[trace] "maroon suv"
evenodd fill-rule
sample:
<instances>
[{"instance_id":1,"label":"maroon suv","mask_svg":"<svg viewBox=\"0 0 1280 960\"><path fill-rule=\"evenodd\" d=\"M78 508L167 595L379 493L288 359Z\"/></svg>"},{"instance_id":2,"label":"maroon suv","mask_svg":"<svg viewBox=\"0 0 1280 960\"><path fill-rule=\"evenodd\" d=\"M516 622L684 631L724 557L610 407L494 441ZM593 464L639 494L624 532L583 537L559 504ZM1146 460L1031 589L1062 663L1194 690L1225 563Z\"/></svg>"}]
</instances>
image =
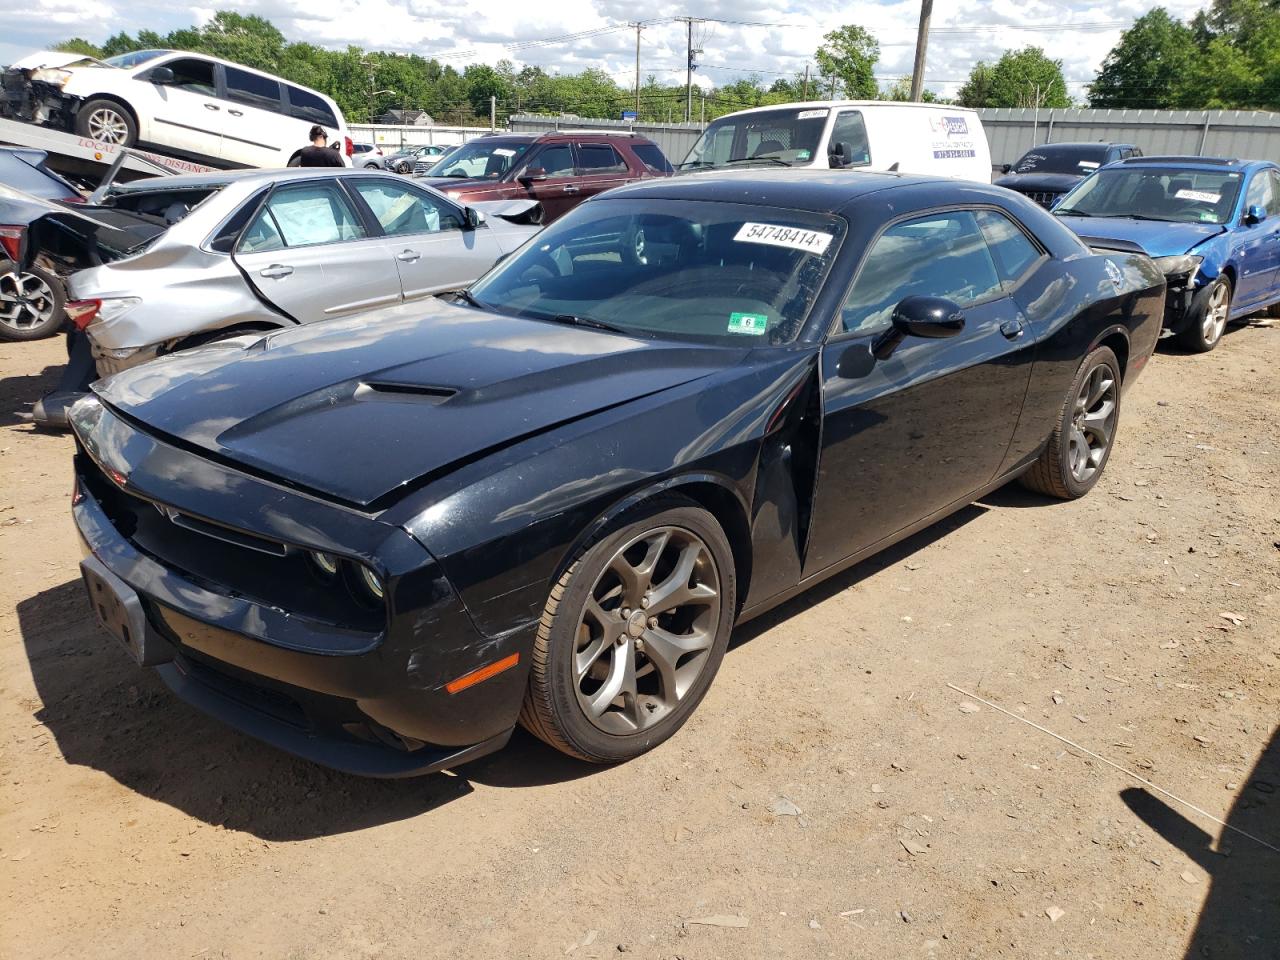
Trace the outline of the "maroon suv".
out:
<instances>
[{"instance_id":1,"label":"maroon suv","mask_svg":"<svg viewBox=\"0 0 1280 960\"><path fill-rule=\"evenodd\" d=\"M611 188L642 179L673 175L673 169L657 144L639 135L568 131L542 134L498 134L470 141L445 156L424 181L464 204L479 201L532 198L541 202L544 223L551 222L587 198Z\"/></svg>"}]
</instances>

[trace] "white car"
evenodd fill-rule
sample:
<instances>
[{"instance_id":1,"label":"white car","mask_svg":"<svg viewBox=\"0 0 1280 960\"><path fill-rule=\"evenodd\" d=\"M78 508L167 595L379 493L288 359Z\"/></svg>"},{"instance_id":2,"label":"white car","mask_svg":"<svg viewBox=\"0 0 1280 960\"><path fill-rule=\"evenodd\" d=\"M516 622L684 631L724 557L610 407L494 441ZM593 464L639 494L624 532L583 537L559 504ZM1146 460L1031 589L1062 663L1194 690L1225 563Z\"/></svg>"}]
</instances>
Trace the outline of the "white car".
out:
<instances>
[{"instance_id":1,"label":"white car","mask_svg":"<svg viewBox=\"0 0 1280 960\"><path fill-rule=\"evenodd\" d=\"M163 50L144 50L102 60L71 54L45 51L26 57L11 66L5 76L6 89L25 82L30 88L29 119L42 124L65 127L94 140L128 146L142 143L162 152L221 167L285 167L293 155L308 144L310 127L319 124L345 157L351 157L352 145L341 110L332 99L318 92L261 72L202 54Z\"/></svg>"}]
</instances>

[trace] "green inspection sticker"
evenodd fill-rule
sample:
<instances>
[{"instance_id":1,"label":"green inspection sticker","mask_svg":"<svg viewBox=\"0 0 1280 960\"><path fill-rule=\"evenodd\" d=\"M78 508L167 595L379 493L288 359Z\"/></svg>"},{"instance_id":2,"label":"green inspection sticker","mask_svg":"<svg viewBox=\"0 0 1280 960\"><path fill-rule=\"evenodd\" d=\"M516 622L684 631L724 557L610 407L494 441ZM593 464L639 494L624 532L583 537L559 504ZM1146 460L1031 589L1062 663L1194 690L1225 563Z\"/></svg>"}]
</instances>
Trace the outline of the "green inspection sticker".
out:
<instances>
[{"instance_id":1,"label":"green inspection sticker","mask_svg":"<svg viewBox=\"0 0 1280 960\"><path fill-rule=\"evenodd\" d=\"M767 331L768 325L768 319L766 315L734 312L730 316L727 331L732 334L742 334L756 336L764 335Z\"/></svg>"}]
</instances>

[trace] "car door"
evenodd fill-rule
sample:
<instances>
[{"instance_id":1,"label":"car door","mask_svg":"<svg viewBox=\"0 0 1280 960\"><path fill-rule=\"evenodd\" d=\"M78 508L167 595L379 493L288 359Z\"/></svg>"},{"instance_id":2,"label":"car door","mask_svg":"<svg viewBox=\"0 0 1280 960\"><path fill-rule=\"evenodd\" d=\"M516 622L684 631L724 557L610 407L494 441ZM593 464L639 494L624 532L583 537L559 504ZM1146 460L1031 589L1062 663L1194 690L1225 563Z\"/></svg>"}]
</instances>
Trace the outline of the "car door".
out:
<instances>
[{"instance_id":1,"label":"car door","mask_svg":"<svg viewBox=\"0 0 1280 960\"><path fill-rule=\"evenodd\" d=\"M632 176L626 160L612 144L599 142L580 142L575 145L577 156L576 164L579 191L578 202L631 181Z\"/></svg>"},{"instance_id":2,"label":"car door","mask_svg":"<svg viewBox=\"0 0 1280 960\"><path fill-rule=\"evenodd\" d=\"M224 122L223 102L217 96L216 64L212 61L196 57L180 57L151 67L139 75L134 106L141 118L144 113L148 119L141 125L140 134L154 144L201 158L215 160L220 157ZM174 73L172 80L160 84L152 79L157 71L166 68Z\"/></svg>"},{"instance_id":3,"label":"car door","mask_svg":"<svg viewBox=\"0 0 1280 960\"><path fill-rule=\"evenodd\" d=\"M401 298L400 279L385 239L368 235L351 200L334 179L326 181L306 181L277 187L241 237L233 256L238 266L262 296L292 318L303 323L398 302Z\"/></svg>"},{"instance_id":4,"label":"car door","mask_svg":"<svg viewBox=\"0 0 1280 960\"><path fill-rule=\"evenodd\" d=\"M824 425L811 537L804 568L805 577L820 572L973 493L993 479L1004 460L1016 426L1034 358L1034 338L999 271L974 210L951 210L912 215L885 228L866 254L842 308L838 326L822 350L821 367ZM910 295L945 297L961 307L965 321L963 331L949 339L904 338L887 360L874 358L871 347L892 325L889 319L900 300Z\"/></svg>"},{"instance_id":5,"label":"car door","mask_svg":"<svg viewBox=\"0 0 1280 960\"><path fill-rule=\"evenodd\" d=\"M559 142L545 145L527 161L524 172L527 176L529 170L540 169L545 173L534 181L526 176L519 178L530 196L539 201L544 212L543 222L549 222L557 218L577 204L581 190L578 181L574 152L570 142Z\"/></svg>"},{"instance_id":6,"label":"car door","mask_svg":"<svg viewBox=\"0 0 1280 960\"><path fill-rule=\"evenodd\" d=\"M1233 313L1247 307L1264 303L1271 299L1280 262L1280 186L1270 168L1264 168L1254 172L1246 185L1240 220L1235 226L1234 258L1237 263L1237 282L1233 297ZM1259 222L1253 222L1247 215L1253 207L1260 207L1267 215Z\"/></svg>"},{"instance_id":7,"label":"car door","mask_svg":"<svg viewBox=\"0 0 1280 960\"><path fill-rule=\"evenodd\" d=\"M361 178L350 180L355 192L368 207L387 239L387 245L399 274L401 289L405 300L418 299L446 291L464 288L492 266L503 252L491 228L483 224L475 228L467 228L463 210L443 198L413 186L388 178Z\"/></svg>"},{"instance_id":8,"label":"car door","mask_svg":"<svg viewBox=\"0 0 1280 960\"><path fill-rule=\"evenodd\" d=\"M231 164L258 167L284 167L289 155L299 145L288 137L287 131L291 124L283 121L284 108L281 84L278 80L231 66L221 66L224 120L221 158Z\"/></svg>"}]
</instances>

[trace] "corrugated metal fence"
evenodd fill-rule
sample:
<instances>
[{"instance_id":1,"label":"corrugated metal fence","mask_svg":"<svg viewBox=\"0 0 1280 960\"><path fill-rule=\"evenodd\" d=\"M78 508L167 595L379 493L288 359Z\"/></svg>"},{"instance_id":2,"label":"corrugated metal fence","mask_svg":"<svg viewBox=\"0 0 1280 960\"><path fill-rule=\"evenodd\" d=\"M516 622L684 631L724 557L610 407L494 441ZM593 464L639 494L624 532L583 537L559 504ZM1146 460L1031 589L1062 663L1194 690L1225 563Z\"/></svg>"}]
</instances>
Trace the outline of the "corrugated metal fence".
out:
<instances>
[{"instance_id":1,"label":"corrugated metal fence","mask_svg":"<svg viewBox=\"0 0 1280 960\"><path fill-rule=\"evenodd\" d=\"M1000 108L979 110L991 148L993 165L1015 162L1030 147L1047 142L1106 140L1133 143L1149 155L1182 154L1280 160L1280 113L1249 111L1178 111L1067 109L1046 110ZM699 124L632 123L628 121L534 115L511 116L510 127L513 131L532 132L561 129L630 130L655 140L673 162L681 161L704 128Z\"/></svg>"}]
</instances>

